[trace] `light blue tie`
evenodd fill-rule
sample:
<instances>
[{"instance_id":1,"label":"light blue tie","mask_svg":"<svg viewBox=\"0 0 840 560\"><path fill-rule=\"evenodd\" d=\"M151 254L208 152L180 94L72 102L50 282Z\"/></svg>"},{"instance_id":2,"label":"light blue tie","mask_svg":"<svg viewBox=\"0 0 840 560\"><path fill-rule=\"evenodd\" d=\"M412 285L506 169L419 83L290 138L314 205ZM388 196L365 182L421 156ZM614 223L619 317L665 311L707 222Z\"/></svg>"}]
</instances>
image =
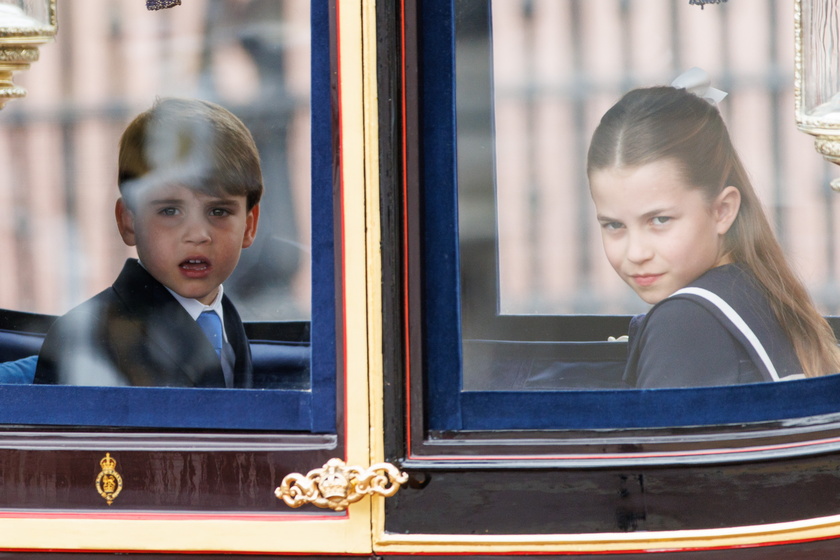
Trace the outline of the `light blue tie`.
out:
<instances>
[{"instance_id":1,"label":"light blue tie","mask_svg":"<svg viewBox=\"0 0 840 560\"><path fill-rule=\"evenodd\" d=\"M221 319L215 311L203 311L197 319L198 326L200 326L211 343L217 355L221 357L223 338Z\"/></svg>"}]
</instances>

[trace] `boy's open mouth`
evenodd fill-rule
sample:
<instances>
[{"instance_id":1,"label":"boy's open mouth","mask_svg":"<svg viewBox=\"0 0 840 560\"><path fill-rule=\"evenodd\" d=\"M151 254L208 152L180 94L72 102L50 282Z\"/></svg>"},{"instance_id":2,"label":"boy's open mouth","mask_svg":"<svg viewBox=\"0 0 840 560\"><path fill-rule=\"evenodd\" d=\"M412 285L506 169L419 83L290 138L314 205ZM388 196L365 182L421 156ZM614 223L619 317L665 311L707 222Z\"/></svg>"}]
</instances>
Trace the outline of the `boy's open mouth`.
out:
<instances>
[{"instance_id":1,"label":"boy's open mouth","mask_svg":"<svg viewBox=\"0 0 840 560\"><path fill-rule=\"evenodd\" d=\"M180 268L190 271L203 271L209 269L209 262L203 259L188 259L179 264Z\"/></svg>"}]
</instances>

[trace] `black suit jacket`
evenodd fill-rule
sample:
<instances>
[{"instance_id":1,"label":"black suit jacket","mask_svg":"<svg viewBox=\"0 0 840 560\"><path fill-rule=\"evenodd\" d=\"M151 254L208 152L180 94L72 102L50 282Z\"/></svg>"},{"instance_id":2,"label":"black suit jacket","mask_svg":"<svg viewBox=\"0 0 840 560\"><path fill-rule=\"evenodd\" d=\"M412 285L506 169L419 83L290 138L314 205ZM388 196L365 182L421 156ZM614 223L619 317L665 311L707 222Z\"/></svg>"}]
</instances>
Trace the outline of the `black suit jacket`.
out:
<instances>
[{"instance_id":1,"label":"black suit jacket","mask_svg":"<svg viewBox=\"0 0 840 560\"><path fill-rule=\"evenodd\" d=\"M39 355L34 383L106 386L225 387L221 363L203 331L176 299L134 259L129 259L113 285L56 320L48 332ZM252 387L252 369L250 349L241 320L232 302L225 296L222 301L227 338L235 353L234 387Z\"/></svg>"}]
</instances>

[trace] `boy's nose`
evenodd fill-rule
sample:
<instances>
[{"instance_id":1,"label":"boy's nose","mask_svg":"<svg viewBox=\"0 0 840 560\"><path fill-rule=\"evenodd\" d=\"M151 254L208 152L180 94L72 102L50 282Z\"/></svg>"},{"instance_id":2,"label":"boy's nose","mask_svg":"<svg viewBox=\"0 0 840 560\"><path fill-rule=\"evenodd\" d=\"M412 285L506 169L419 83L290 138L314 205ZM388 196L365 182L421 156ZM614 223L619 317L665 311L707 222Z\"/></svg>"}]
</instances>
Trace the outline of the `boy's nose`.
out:
<instances>
[{"instance_id":1,"label":"boy's nose","mask_svg":"<svg viewBox=\"0 0 840 560\"><path fill-rule=\"evenodd\" d=\"M185 225L184 240L189 243L200 244L209 242L211 239L209 228L206 223L202 220L193 219L188 221Z\"/></svg>"}]
</instances>

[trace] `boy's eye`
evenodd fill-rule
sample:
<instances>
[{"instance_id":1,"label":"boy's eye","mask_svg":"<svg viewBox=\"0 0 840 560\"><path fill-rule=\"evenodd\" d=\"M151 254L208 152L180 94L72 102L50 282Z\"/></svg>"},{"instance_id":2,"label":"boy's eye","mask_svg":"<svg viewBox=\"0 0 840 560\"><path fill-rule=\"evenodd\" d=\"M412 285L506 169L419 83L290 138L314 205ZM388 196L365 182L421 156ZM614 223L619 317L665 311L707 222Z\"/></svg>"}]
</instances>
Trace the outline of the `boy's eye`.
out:
<instances>
[{"instance_id":1,"label":"boy's eye","mask_svg":"<svg viewBox=\"0 0 840 560\"><path fill-rule=\"evenodd\" d=\"M621 222L613 221L611 222L602 222L602 228L609 231L615 231L619 229L623 228L623 224Z\"/></svg>"},{"instance_id":2,"label":"boy's eye","mask_svg":"<svg viewBox=\"0 0 840 560\"><path fill-rule=\"evenodd\" d=\"M670 221L673 218L666 216L657 216L653 218L652 219L652 223L655 225L663 225Z\"/></svg>"},{"instance_id":3,"label":"boy's eye","mask_svg":"<svg viewBox=\"0 0 840 560\"><path fill-rule=\"evenodd\" d=\"M214 208L210 210L210 216L217 217L222 217L227 215L230 214L229 210L222 208Z\"/></svg>"},{"instance_id":4,"label":"boy's eye","mask_svg":"<svg viewBox=\"0 0 840 560\"><path fill-rule=\"evenodd\" d=\"M173 216L177 214L178 212L177 208L170 207L166 207L168 208L164 208L159 211L160 214L166 216Z\"/></svg>"}]
</instances>

